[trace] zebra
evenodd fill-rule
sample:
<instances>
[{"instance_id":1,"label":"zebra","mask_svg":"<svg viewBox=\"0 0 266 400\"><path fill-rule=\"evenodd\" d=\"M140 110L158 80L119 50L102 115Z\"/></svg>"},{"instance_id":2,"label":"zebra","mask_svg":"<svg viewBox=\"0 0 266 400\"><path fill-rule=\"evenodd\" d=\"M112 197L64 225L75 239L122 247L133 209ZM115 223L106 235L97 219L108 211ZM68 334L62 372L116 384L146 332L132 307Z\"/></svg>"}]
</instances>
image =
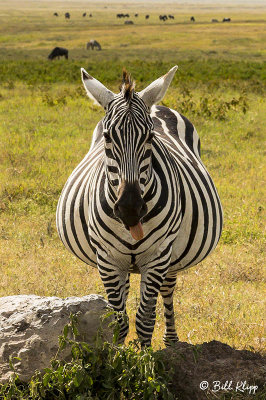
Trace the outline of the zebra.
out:
<instances>
[{"instance_id":1,"label":"zebra","mask_svg":"<svg viewBox=\"0 0 266 400\"><path fill-rule=\"evenodd\" d=\"M97 267L106 291L110 305L117 313L120 326L119 343L123 343L129 328L126 312L130 273L141 273L140 296L140 304L136 314L136 330L142 346L150 346L155 323L157 298L160 291L164 305L164 314L166 326L163 340L166 346L178 340L174 318L173 297L177 273L202 261L216 246L221 233L223 217L221 204L214 184L200 158L200 140L196 130L190 121L176 111L156 104L162 100L177 70L177 65L166 74L156 80L140 92L135 92L135 85L128 73L124 70L119 94L115 94L81 68L82 81L89 97L104 108L106 113L103 119L99 121L93 133L91 146L88 153L71 174L64 187L58 203L56 220L58 233L64 245L81 260L93 267Z\"/></svg>"},{"instance_id":2,"label":"zebra","mask_svg":"<svg viewBox=\"0 0 266 400\"><path fill-rule=\"evenodd\" d=\"M88 51L91 47L92 50L94 50L94 47L98 49L99 51L101 50L101 46L99 42L93 39L91 40L87 43L86 48Z\"/></svg>"}]
</instances>

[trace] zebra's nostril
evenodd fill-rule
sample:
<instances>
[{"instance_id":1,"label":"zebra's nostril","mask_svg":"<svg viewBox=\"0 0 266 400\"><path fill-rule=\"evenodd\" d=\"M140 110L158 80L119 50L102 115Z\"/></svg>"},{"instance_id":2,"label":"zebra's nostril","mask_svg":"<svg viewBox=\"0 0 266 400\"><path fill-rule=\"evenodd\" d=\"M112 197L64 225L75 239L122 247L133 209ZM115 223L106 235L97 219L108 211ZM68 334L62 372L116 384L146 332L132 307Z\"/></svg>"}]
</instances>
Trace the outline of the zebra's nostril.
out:
<instances>
[{"instance_id":1,"label":"zebra's nostril","mask_svg":"<svg viewBox=\"0 0 266 400\"><path fill-rule=\"evenodd\" d=\"M142 206L140 212L142 218L144 215L146 215L146 214L148 210L146 203L144 202Z\"/></svg>"}]
</instances>

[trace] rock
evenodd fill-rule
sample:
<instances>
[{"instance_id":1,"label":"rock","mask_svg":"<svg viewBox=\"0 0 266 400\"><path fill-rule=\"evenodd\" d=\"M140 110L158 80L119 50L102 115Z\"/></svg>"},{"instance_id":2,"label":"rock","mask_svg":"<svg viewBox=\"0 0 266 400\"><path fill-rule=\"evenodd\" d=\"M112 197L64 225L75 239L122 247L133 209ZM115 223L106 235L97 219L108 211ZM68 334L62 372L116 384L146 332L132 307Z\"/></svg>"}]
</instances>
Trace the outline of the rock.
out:
<instances>
[{"instance_id":1,"label":"rock","mask_svg":"<svg viewBox=\"0 0 266 400\"><path fill-rule=\"evenodd\" d=\"M159 351L163 358L165 366L171 375L171 382L170 391L180 400L189 400L224 399L225 394L234 396L238 399L247 398L252 398L261 393L261 397L255 397L263 399L264 387L266 372L265 356L245 350L236 350L226 344L214 340L210 342L197 345L189 344L185 342L179 342L168 348ZM206 382L201 386L200 386L202 382Z\"/></svg>"},{"instance_id":2,"label":"rock","mask_svg":"<svg viewBox=\"0 0 266 400\"><path fill-rule=\"evenodd\" d=\"M78 329L81 339L89 344L92 344L100 324L100 316L106 313L108 303L102 296L96 295L90 295L82 297L70 297L63 299L56 297L41 297L33 295L20 295L0 298L0 383L6 382L13 373L10 369L9 362L9 357L18 357L22 360L13 359L13 364L18 375L22 381L27 382L36 370L42 370L50 365L50 361L55 355L58 349L58 336L61 335L64 327L69 321L70 313L74 314L80 312L78 320ZM112 333L108 326L110 320L103 322L103 338L110 341L112 337ZM66 360L70 353L70 348L64 350L63 356Z\"/></svg>"}]
</instances>

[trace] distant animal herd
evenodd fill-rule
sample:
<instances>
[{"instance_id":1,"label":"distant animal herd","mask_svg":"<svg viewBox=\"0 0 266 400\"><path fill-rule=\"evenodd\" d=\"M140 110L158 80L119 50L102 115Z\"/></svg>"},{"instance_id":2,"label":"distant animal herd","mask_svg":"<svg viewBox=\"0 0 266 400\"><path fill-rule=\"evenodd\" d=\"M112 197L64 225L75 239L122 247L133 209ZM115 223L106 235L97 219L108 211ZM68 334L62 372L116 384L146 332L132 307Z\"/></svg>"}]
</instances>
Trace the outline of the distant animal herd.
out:
<instances>
[{"instance_id":1,"label":"distant animal herd","mask_svg":"<svg viewBox=\"0 0 266 400\"><path fill-rule=\"evenodd\" d=\"M70 14L71 13L67 12L64 14L65 18L66 19L70 19ZM56 11L53 15L57 17L59 17L59 15ZM87 13L85 11L82 15L82 17L86 17ZM92 17L92 14L89 14L89 17Z\"/></svg>"},{"instance_id":2,"label":"distant animal herd","mask_svg":"<svg viewBox=\"0 0 266 400\"><path fill-rule=\"evenodd\" d=\"M68 59L68 50L64 48L60 47L55 47L49 55L48 59L52 60L57 58L58 59L63 56L66 59ZM86 45L86 50L95 50L93 49L101 50L102 48L99 42L92 38ZM175 19L174 15L169 15L163 14L165 15L159 15L159 20L164 22L168 20L173 20ZM115 18L130 18L130 15L127 13L117 13ZM135 23L131 20L127 20L123 23L128 25L132 25ZM64 15L65 19L70 19L70 13L65 11ZM222 22L231 22L231 18L223 18ZM194 23L196 20L194 16L191 16L189 21ZM214 23L219 23L218 19L212 19L211 22ZM147 21L150 17L149 14L145 14L145 18ZM81 17L85 18L88 14L84 12ZM56 12L54 12L53 16L59 17L59 14ZM140 15L135 12L134 17L136 18ZM91 19L94 16L90 13L88 15Z\"/></svg>"},{"instance_id":3,"label":"distant animal herd","mask_svg":"<svg viewBox=\"0 0 266 400\"><path fill-rule=\"evenodd\" d=\"M168 20L175 19L174 15L168 14L170 15L165 15L159 15L158 17L160 21L164 21L164 22ZM130 14L126 13L118 13L117 12L116 17L120 19L123 18L130 18ZM65 12L64 15L65 19L70 19L70 14L69 12ZM223 18L222 22L231 22L231 18L230 18L226 17L228 18ZM195 22L195 17L191 15L190 20L191 22ZM125 24L134 24L134 22L132 21L125 21ZM219 22L218 19L212 19L211 22L215 23ZM82 17L86 17L88 15L87 14L85 11L83 14L82 12ZM59 14L56 12L54 12L53 16L59 17ZM146 20L150 18L150 15L146 14L145 17ZM135 12L134 16L136 19L139 15L140 14L136 13ZM91 18L94 16L90 13L88 16Z\"/></svg>"}]
</instances>

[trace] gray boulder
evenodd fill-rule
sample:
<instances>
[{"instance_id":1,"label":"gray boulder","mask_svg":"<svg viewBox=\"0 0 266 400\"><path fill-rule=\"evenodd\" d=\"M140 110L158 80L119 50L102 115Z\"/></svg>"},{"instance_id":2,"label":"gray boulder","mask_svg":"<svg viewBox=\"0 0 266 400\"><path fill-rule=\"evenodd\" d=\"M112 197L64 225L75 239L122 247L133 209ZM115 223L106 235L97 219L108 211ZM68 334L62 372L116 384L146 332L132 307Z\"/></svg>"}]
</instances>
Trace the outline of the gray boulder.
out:
<instances>
[{"instance_id":1,"label":"gray boulder","mask_svg":"<svg viewBox=\"0 0 266 400\"><path fill-rule=\"evenodd\" d=\"M58 336L61 335L64 327L69 321L70 313L74 314L79 313L78 322L78 331L81 339L89 344L93 344L94 339L100 326L102 326L104 340L110 341L112 337L112 333L108 326L110 319L102 323L100 317L106 313L108 303L102 296L96 295L90 295L82 297L70 297L63 299L56 297L41 297L33 295L20 295L0 298L0 383L6 382L13 373L10 368L9 363L9 357L19 357L20 360L14 359L13 364L18 375L21 380L27 382L36 370L42 370L50 365L50 361L55 355L58 349ZM70 348L67 348L64 352L62 357L66 359L70 357Z\"/></svg>"}]
</instances>

